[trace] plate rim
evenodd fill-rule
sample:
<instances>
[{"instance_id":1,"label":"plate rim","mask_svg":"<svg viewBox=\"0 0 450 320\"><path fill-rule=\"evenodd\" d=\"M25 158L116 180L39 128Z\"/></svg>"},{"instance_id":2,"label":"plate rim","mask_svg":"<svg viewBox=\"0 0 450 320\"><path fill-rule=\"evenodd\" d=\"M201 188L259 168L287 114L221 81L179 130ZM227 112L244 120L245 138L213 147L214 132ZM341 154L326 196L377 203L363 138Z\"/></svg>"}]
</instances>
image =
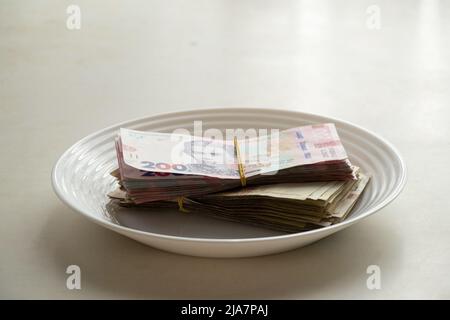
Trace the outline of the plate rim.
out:
<instances>
[{"instance_id":1,"label":"plate rim","mask_svg":"<svg viewBox=\"0 0 450 320\"><path fill-rule=\"evenodd\" d=\"M351 122L334 117L326 116L321 114L301 111L295 111L283 108L247 107L206 107L208 108L184 109L172 112L161 112L150 116L138 117L111 125L87 135L80 139L63 152L56 161L53 167L51 175L52 186L55 193L62 202L72 209L80 213L90 220L105 227L126 233L132 233L141 236L148 236L170 240L181 241L201 242L210 243L241 243L265 241L278 241L324 233L338 229L344 228L375 213L383 208L397 198L406 185L407 177L407 168L402 156L396 147L382 136ZM400 181L392 192L381 203L360 215L330 226L312 230L273 236L234 239L230 238L204 238L168 235L140 230L116 224L110 221L105 220L100 217L90 214L65 197L61 190L57 177L57 173L63 159L74 149L88 140L100 135L110 130L142 120L165 116L169 117L185 115L198 111L208 112L221 111L234 111L232 110L241 112L250 111L290 113L297 116L302 115L329 119L360 130L385 144L399 160L400 166Z\"/></svg>"}]
</instances>

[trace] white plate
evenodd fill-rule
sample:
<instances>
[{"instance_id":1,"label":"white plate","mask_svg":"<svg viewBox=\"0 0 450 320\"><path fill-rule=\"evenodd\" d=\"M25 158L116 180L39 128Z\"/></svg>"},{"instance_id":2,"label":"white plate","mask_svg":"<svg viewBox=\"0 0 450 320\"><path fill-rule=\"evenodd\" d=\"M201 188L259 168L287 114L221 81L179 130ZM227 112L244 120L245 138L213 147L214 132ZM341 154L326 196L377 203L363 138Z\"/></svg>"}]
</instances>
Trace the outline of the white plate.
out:
<instances>
[{"instance_id":1,"label":"white plate","mask_svg":"<svg viewBox=\"0 0 450 320\"><path fill-rule=\"evenodd\" d=\"M406 168L399 154L392 145L377 135L350 123L327 117L298 112L265 109L245 108L206 109L158 115L126 122L101 130L82 139L67 150L55 164L52 175L53 187L60 199L74 209L98 224L143 243L164 250L189 255L213 257L238 257L255 256L276 253L304 246L358 222L385 206L399 194L405 183ZM293 234L286 234L214 219L203 215L182 213L175 210L169 210L147 213L141 209L121 208L110 204L106 194L116 187L116 182L108 173L117 166L113 140L120 127L151 131L170 132L178 128L193 129L193 123L198 120L203 121L203 130L210 128L226 129L243 128L273 128L282 129L314 123L333 122L353 163L372 175L372 179L363 195L347 220L336 225L311 231Z\"/></svg>"}]
</instances>

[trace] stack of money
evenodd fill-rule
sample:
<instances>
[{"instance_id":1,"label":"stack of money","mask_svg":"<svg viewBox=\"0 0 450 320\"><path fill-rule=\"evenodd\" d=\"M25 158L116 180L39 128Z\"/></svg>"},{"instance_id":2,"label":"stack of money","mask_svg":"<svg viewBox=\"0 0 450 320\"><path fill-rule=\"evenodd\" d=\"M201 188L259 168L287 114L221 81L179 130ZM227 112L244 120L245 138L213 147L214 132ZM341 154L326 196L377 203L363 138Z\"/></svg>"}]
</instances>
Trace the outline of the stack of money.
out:
<instances>
[{"instance_id":1,"label":"stack of money","mask_svg":"<svg viewBox=\"0 0 450 320\"><path fill-rule=\"evenodd\" d=\"M200 212L222 219L244 223L287 232L305 231L338 223L347 217L370 179L350 162L333 123L299 127L254 138L226 140L192 136L184 134L172 134L121 129L116 141L118 169L112 172L119 182L119 188L108 195L122 206L135 206L147 208L175 207L184 212Z\"/></svg>"},{"instance_id":2,"label":"stack of money","mask_svg":"<svg viewBox=\"0 0 450 320\"><path fill-rule=\"evenodd\" d=\"M280 231L289 232L297 232L309 230L331 225L339 222L346 218L360 196L369 181L369 177L359 172L358 168L355 168L356 180L321 182L289 183L262 185L243 188L195 197L178 199L177 201L160 201L143 203L137 206L156 209L164 207L169 208L178 208L184 212L198 212L222 219L249 224ZM119 189L109 194L110 197L118 201L123 206L136 206L137 204L131 200L123 189Z\"/></svg>"},{"instance_id":3,"label":"stack of money","mask_svg":"<svg viewBox=\"0 0 450 320\"><path fill-rule=\"evenodd\" d=\"M128 199L137 205L155 201L170 200L180 197L194 197L247 186L287 183L355 180L356 176L335 128L334 124L328 123L293 128L274 134L246 139L223 140L172 133L143 132L122 128L116 142L116 149L119 167L113 174L118 180Z\"/></svg>"}]
</instances>

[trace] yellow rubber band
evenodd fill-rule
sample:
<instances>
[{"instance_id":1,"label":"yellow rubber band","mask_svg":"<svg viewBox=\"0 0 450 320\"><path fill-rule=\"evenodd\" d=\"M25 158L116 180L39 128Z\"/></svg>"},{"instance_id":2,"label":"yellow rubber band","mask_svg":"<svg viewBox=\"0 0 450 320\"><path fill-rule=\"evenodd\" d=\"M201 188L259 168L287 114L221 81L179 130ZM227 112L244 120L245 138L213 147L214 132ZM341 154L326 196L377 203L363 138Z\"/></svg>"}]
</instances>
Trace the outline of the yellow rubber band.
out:
<instances>
[{"instance_id":1,"label":"yellow rubber band","mask_svg":"<svg viewBox=\"0 0 450 320\"><path fill-rule=\"evenodd\" d=\"M190 212L188 210L184 208L183 201L184 203L184 197L178 197L177 200L179 208L180 211L186 213Z\"/></svg>"},{"instance_id":2,"label":"yellow rubber band","mask_svg":"<svg viewBox=\"0 0 450 320\"><path fill-rule=\"evenodd\" d=\"M246 180L245 173L242 162L240 154L239 143L238 145L237 137L234 137L234 143L236 154L237 159L238 163L238 167L240 178L241 184L244 188L246 185Z\"/></svg>"}]
</instances>

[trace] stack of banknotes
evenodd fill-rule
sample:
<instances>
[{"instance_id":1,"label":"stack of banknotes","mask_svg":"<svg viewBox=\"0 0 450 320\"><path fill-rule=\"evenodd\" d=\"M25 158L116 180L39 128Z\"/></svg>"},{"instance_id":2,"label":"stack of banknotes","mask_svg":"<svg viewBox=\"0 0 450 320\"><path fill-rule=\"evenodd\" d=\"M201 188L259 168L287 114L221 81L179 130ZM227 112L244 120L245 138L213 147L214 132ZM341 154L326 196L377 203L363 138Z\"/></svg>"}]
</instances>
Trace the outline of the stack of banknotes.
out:
<instances>
[{"instance_id":1,"label":"stack of banknotes","mask_svg":"<svg viewBox=\"0 0 450 320\"><path fill-rule=\"evenodd\" d=\"M116 150L119 168L111 173L119 181L119 188L108 195L123 206L137 206L149 208L175 207L184 212L200 212L219 218L289 232L297 232L327 226L341 221L347 217L369 181L369 177L351 164L333 124L327 123L294 128L262 136L230 140L191 136L186 134L145 132L122 128L116 140Z\"/></svg>"}]
</instances>

